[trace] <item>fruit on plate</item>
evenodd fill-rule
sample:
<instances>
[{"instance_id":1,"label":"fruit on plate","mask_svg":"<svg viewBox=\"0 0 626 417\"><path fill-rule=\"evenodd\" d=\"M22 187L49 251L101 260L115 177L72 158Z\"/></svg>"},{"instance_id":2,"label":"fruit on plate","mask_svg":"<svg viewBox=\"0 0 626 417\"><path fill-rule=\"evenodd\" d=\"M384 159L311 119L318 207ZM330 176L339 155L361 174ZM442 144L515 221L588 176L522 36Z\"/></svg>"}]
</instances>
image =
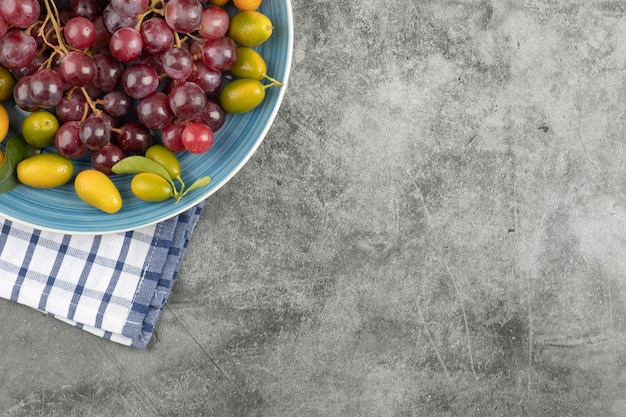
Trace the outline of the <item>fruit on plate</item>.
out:
<instances>
[{"instance_id":1,"label":"fruit on plate","mask_svg":"<svg viewBox=\"0 0 626 417\"><path fill-rule=\"evenodd\" d=\"M1 103L0 106L0 142L4 141L5 138L8 132L10 125L9 117L6 109Z\"/></svg>"},{"instance_id":2,"label":"fruit on plate","mask_svg":"<svg viewBox=\"0 0 626 417\"><path fill-rule=\"evenodd\" d=\"M54 153L46 153L44 154L37 154L27 158L18 163L16 170L18 180L23 184L36 188L55 188L65 184L70 180L74 172L74 168L71 160Z\"/></svg>"},{"instance_id":3,"label":"fruit on plate","mask_svg":"<svg viewBox=\"0 0 626 417\"><path fill-rule=\"evenodd\" d=\"M241 78L233 81L228 84L221 90L219 98L223 108L227 112L235 114L245 113L250 111L257 107L265 99L265 89L274 85L273 83L269 84L263 84L259 81L255 79L245 79Z\"/></svg>"},{"instance_id":4,"label":"fruit on plate","mask_svg":"<svg viewBox=\"0 0 626 417\"><path fill-rule=\"evenodd\" d=\"M15 86L16 82L15 78L11 72L5 67L0 65L0 101L5 101L13 96L13 90Z\"/></svg>"},{"instance_id":5,"label":"fruit on plate","mask_svg":"<svg viewBox=\"0 0 626 417\"><path fill-rule=\"evenodd\" d=\"M180 163L174 154L162 145L156 144L148 148L145 154L146 157L164 166L167 170L171 178L181 181L181 167Z\"/></svg>"},{"instance_id":6,"label":"fruit on plate","mask_svg":"<svg viewBox=\"0 0 626 417\"><path fill-rule=\"evenodd\" d=\"M58 119L50 112L43 110L41 110L30 114L22 121L22 134L26 142L36 148L44 148L53 144L54 139L59 127Z\"/></svg>"},{"instance_id":7,"label":"fruit on plate","mask_svg":"<svg viewBox=\"0 0 626 417\"><path fill-rule=\"evenodd\" d=\"M253 11L257 10L260 6L262 2L262 0L233 0L233 4L234 4L236 8L242 11L249 11L253 10Z\"/></svg>"},{"instance_id":8,"label":"fruit on plate","mask_svg":"<svg viewBox=\"0 0 626 417\"><path fill-rule=\"evenodd\" d=\"M173 197L173 191L167 180L160 176L149 172L143 172L135 175L131 182L131 191L136 197L144 201L151 202L157 202L164 201L172 197Z\"/></svg>"},{"instance_id":9,"label":"fruit on plate","mask_svg":"<svg viewBox=\"0 0 626 417\"><path fill-rule=\"evenodd\" d=\"M228 34L236 43L242 46L253 47L261 44L269 39L273 31L273 25L269 18L260 12L253 10L244 10L234 15L231 19Z\"/></svg>"},{"instance_id":10,"label":"fruit on plate","mask_svg":"<svg viewBox=\"0 0 626 417\"><path fill-rule=\"evenodd\" d=\"M122 207L122 198L119 191L109 176L98 170L94 169L87 169L78 173L74 181L74 189L81 200L92 206L109 214L113 214L119 211Z\"/></svg>"}]
</instances>

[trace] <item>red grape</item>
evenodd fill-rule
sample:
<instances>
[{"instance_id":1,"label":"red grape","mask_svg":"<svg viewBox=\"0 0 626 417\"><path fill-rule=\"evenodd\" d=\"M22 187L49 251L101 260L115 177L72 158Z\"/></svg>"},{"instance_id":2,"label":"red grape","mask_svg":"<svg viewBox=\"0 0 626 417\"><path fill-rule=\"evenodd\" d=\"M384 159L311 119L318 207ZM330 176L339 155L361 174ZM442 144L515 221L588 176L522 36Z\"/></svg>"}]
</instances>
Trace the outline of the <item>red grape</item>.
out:
<instances>
[{"instance_id":1,"label":"red grape","mask_svg":"<svg viewBox=\"0 0 626 417\"><path fill-rule=\"evenodd\" d=\"M186 81L181 81L173 87L169 94L169 101L172 112L179 118L187 120L192 120L203 111L207 98L201 87L194 83Z\"/></svg>"},{"instance_id":2,"label":"red grape","mask_svg":"<svg viewBox=\"0 0 626 417\"><path fill-rule=\"evenodd\" d=\"M196 117L194 121L200 122L205 124L211 128L214 133L218 131L225 123L225 112L219 103L215 100L211 99L207 99L206 105L201 113Z\"/></svg>"},{"instance_id":3,"label":"red grape","mask_svg":"<svg viewBox=\"0 0 626 417\"><path fill-rule=\"evenodd\" d=\"M169 104L169 97L165 94L161 92L155 92L137 102L136 114L140 122L141 122L148 128L154 130L160 129L167 125L175 118Z\"/></svg>"},{"instance_id":4,"label":"red grape","mask_svg":"<svg viewBox=\"0 0 626 417\"><path fill-rule=\"evenodd\" d=\"M157 17L153 17L142 22L140 29L143 42L143 47L148 53L156 55L164 53L174 45L174 36L172 31L163 18Z\"/></svg>"},{"instance_id":5,"label":"red grape","mask_svg":"<svg viewBox=\"0 0 626 417\"><path fill-rule=\"evenodd\" d=\"M150 3L150 0L111 0L110 3L112 8L121 16L125 16L126 17L131 16L136 16L144 12L148 7Z\"/></svg>"},{"instance_id":6,"label":"red grape","mask_svg":"<svg viewBox=\"0 0 626 417\"><path fill-rule=\"evenodd\" d=\"M213 145L214 141L214 135L210 128L206 124L197 122L191 122L184 127L181 134L181 140L186 150L190 152L190 153L199 154L207 152Z\"/></svg>"},{"instance_id":7,"label":"red grape","mask_svg":"<svg viewBox=\"0 0 626 417\"><path fill-rule=\"evenodd\" d=\"M203 8L198 0L169 0L165 6L164 14L166 22L173 30L184 33L188 33L197 30L201 22Z\"/></svg>"},{"instance_id":8,"label":"red grape","mask_svg":"<svg viewBox=\"0 0 626 417\"><path fill-rule=\"evenodd\" d=\"M58 11L59 15L59 20L60 26L65 26L69 20L73 17L73 14L70 7L62 7L61 9L60 7Z\"/></svg>"},{"instance_id":9,"label":"red grape","mask_svg":"<svg viewBox=\"0 0 626 417\"><path fill-rule=\"evenodd\" d=\"M111 136L111 125L107 119L97 115L92 115L83 122L80 128L80 138L87 148L93 151L94 150L100 149L110 142Z\"/></svg>"},{"instance_id":10,"label":"red grape","mask_svg":"<svg viewBox=\"0 0 626 417\"><path fill-rule=\"evenodd\" d=\"M105 53L96 55L93 59L96 70L95 76L92 82L94 86L102 92L107 93L115 89L119 84L121 76L124 70L124 65L113 57L112 55Z\"/></svg>"},{"instance_id":11,"label":"red grape","mask_svg":"<svg viewBox=\"0 0 626 417\"><path fill-rule=\"evenodd\" d=\"M94 78L96 74L96 67L92 58L82 51L70 51L62 60L60 64L60 71L61 75L65 81L74 86L83 87L90 83Z\"/></svg>"},{"instance_id":12,"label":"red grape","mask_svg":"<svg viewBox=\"0 0 626 417\"><path fill-rule=\"evenodd\" d=\"M186 123L173 123L166 126L161 129L161 141L163 145L169 150L174 153L178 153L182 152L186 150L183 144L181 135Z\"/></svg>"},{"instance_id":13,"label":"red grape","mask_svg":"<svg viewBox=\"0 0 626 417\"><path fill-rule=\"evenodd\" d=\"M149 54L142 54L137 60L132 63L132 65L139 64L143 64L147 65L151 67L155 70L157 74L163 74L164 70L161 64L160 59L160 55L154 55L147 53Z\"/></svg>"},{"instance_id":14,"label":"red grape","mask_svg":"<svg viewBox=\"0 0 626 417\"><path fill-rule=\"evenodd\" d=\"M175 80L185 80L189 77L193 69L193 59L190 52L186 49L179 47L175 47L166 51L162 56L162 63L165 73L171 78Z\"/></svg>"},{"instance_id":15,"label":"red grape","mask_svg":"<svg viewBox=\"0 0 626 417\"><path fill-rule=\"evenodd\" d=\"M91 161L94 168L108 175L112 175L113 173L111 169L113 165L114 165L126 156L125 152L117 145L110 143L101 148L93 151L91 155Z\"/></svg>"},{"instance_id":16,"label":"red grape","mask_svg":"<svg viewBox=\"0 0 626 417\"><path fill-rule=\"evenodd\" d=\"M122 63L128 63L138 58L141 53L143 45L141 36L139 32L133 28L128 27L124 27L117 30L111 37L108 45L112 55Z\"/></svg>"},{"instance_id":17,"label":"red grape","mask_svg":"<svg viewBox=\"0 0 626 417\"><path fill-rule=\"evenodd\" d=\"M96 32L96 38L93 44L93 48L98 49L108 48L109 42L110 42L111 34L106 27L104 23L102 15L97 15L92 21L94 25Z\"/></svg>"},{"instance_id":18,"label":"red grape","mask_svg":"<svg viewBox=\"0 0 626 417\"><path fill-rule=\"evenodd\" d=\"M202 58L205 65L211 69L222 72L228 71L233 68L237 60L237 46L231 38L227 37L207 39L202 46Z\"/></svg>"},{"instance_id":19,"label":"red grape","mask_svg":"<svg viewBox=\"0 0 626 417\"><path fill-rule=\"evenodd\" d=\"M138 18L134 16L121 16L114 10L110 4L105 7L102 13L103 21L109 33L113 34L121 28L126 27L134 27L138 22Z\"/></svg>"},{"instance_id":20,"label":"red grape","mask_svg":"<svg viewBox=\"0 0 626 417\"><path fill-rule=\"evenodd\" d=\"M97 0L71 0L71 10L73 15L76 16L84 17L91 20L95 19L99 15L100 9L98 5Z\"/></svg>"},{"instance_id":21,"label":"red grape","mask_svg":"<svg viewBox=\"0 0 626 417\"><path fill-rule=\"evenodd\" d=\"M129 96L122 90L113 90L108 93L103 97L104 105L104 110L112 116L117 117L122 117L130 115L133 107L134 103L133 99Z\"/></svg>"},{"instance_id":22,"label":"red grape","mask_svg":"<svg viewBox=\"0 0 626 417\"><path fill-rule=\"evenodd\" d=\"M20 68L12 69L11 71L16 78L20 78L26 75L31 75L37 71L47 60L50 57L46 54L38 54L25 66Z\"/></svg>"},{"instance_id":23,"label":"red grape","mask_svg":"<svg viewBox=\"0 0 626 417\"><path fill-rule=\"evenodd\" d=\"M150 130L140 123L132 121L130 121L123 124L120 128L121 131L117 138L117 142L119 145L125 152L133 154L144 154L149 147L153 144L153 138Z\"/></svg>"},{"instance_id":24,"label":"red grape","mask_svg":"<svg viewBox=\"0 0 626 417\"><path fill-rule=\"evenodd\" d=\"M34 102L30 95L30 80L32 77L31 75L27 75L18 80L14 88L14 95L13 93L14 100L18 106L25 111L34 112L42 108Z\"/></svg>"},{"instance_id":25,"label":"red grape","mask_svg":"<svg viewBox=\"0 0 626 417\"><path fill-rule=\"evenodd\" d=\"M54 140L54 146L58 154L67 158L76 158L82 155L88 150L80 138L80 123L77 121L70 121L62 124L56 132Z\"/></svg>"},{"instance_id":26,"label":"red grape","mask_svg":"<svg viewBox=\"0 0 626 417\"><path fill-rule=\"evenodd\" d=\"M26 28L36 22L40 14L40 5L38 0L0 0L0 13L7 23L16 28Z\"/></svg>"},{"instance_id":27,"label":"red grape","mask_svg":"<svg viewBox=\"0 0 626 417\"><path fill-rule=\"evenodd\" d=\"M228 30L230 21L228 13L223 8L214 6L209 6L203 9L201 23L198 29L199 34L204 38L209 39L225 36Z\"/></svg>"},{"instance_id":28,"label":"red grape","mask_svg":"<svg viewBox=\"0 0 626 417\"><path fill-rule=\"evenodd\" d=\"M29 94L34 103L41 107L47 108L50 107L54 107L59 103L63 96L64 87L62 78L57 72L51 69L43 69L36 72L30 77L29 88Z\"/></svg>"},{"instance_id":29,"label":"red grape","mask_svg":"<svg viewBox=\"0 0 626 417\"><path fill-rule=\"evenodd\" d=\"M87 103L85 96L79 92L75 91L60 100L60 101L56 106L55 112L59 121L65 123L71 121L80 121L85 115L85 110Z\"/></svg>"},{"instance_id":30,"label":"red grape","mask_svg":"<svg viewBox=\"0 0 626 417\"><path fill-rule=\"evenodd\" d=\"M35 38L18 29L10 29L0 40L0 64L1 64L10 69L15 69L27 66L33 59L36 56L38 48Z\"/></svg>"},{"instance_id":31,"label":"red grape","mask_svg":"<svg viewBox=\"0 0 626 417\"><path fill-rule=\"evenodd\" d=\"M201 62L196 62L188 80L199 85L207 95L211 95L217 92L222 85L223 79L222 73L208 68Z\"/></svg>"},{"instance_id":32,"label":"red grape","mask_svg":"<svg viewBox=\"0 0 626 417\"><path fill-rule=\"evenodd\" d=\"M92 21L82 16L76 16L78 17L73 17L65 24L64 31L65 42L72 47L78 49L86 49L93 45L96 39L96 27Z\"/></svg>"},{"instance_id":33,"label":"red grape","mask_svg":"<svg viewBox=\"0 0 626 417\"><path fill-rule=\"evenodd\" d=\"M122 84L124 89L129 96L139 99L147 96L155 91L158 87L159 80L157 72L150 66L146 64L134 64L125 69L121 78Z\"/></svg>"}]
</instances>

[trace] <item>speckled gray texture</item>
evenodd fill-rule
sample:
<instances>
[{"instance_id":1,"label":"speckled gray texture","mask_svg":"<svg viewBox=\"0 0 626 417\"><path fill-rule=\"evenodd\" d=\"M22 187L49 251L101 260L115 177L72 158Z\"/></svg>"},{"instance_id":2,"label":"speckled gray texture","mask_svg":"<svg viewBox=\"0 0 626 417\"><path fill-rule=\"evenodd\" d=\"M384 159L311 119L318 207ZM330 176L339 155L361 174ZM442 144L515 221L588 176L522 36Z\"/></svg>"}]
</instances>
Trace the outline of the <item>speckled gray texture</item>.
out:
<instances>
[{"instance_id":1,"label":"speckled gray texture","mask_svg":"<svg viewBox=\"0 0 626 417\"><path fill-rule=\"evenodd\" d=\"M624 178L626 174L626 7L623 2L559 0L531 1L293 0L295 44L291 77L283 106L265 141L239 175L209 199L149 351L140 352L105 342L13 303L0 302L0 413L9 416L512 416L626 416L626 205Z\"/></svg>"}]
</instances>

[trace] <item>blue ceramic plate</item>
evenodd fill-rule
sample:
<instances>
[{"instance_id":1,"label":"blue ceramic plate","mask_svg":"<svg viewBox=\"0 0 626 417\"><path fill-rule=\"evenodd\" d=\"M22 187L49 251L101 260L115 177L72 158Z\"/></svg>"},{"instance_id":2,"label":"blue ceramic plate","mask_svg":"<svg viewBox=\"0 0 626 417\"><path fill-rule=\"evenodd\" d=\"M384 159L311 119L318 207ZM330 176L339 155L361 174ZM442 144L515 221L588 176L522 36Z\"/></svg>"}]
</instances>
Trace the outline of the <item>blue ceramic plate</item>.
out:
<instances>
[{"instance_id":1,"label":"blue ceramic plate","mask_svg":"<svg viewBox=\"0 0 626 417\"><path fill-rule=\"evenodd\" d=\"M240 115L227 115L225 125L215 133L215 144L205 155L195 155L184 153L179 155L185 183L190 184L197 178L208 175L213 179L209 186L191 192L178 202L146 203L135 198L130 191L130 175L112 177L123 196L123 208L115 214L108 214L89 206L78 198L71 183L57 189L43 190L20 186L8 193L0 194L0 214L9 219L38 229L71 234L103 234L120 232L138 228L159 222L180 214L209 197L230 180L244 165L258 148L274 121L285 92L290 69L293 45L293 24L290 0L265 0L259 10L270 18L274 27L273 33L269 40L255 48L266 60L268 75L283 82L285 86L268 88L264 102L253 111ZM15 109L8 109L11 116L12 126L20 126L25 113ZM77 171L90 165L79 160L76 164Z\"/></svg>"}]
</instances>

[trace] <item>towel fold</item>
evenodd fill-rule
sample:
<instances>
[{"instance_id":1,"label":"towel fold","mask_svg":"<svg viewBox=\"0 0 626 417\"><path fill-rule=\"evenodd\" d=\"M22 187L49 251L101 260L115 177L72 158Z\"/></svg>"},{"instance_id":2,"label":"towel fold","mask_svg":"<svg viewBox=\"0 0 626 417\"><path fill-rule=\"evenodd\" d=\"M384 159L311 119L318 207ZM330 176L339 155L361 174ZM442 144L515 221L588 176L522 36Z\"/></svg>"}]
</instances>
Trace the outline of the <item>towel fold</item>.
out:
<instances>
[{"instance_id":1,"label":"towel fold","mask_svg":"<svg viewBox=\"0 0 626 417\"><path fill-rule=\"evenodd\" d=\"M204 204L200 204L179 215L159 223L123 233L100 235L67 235L34 229L0 217L0 297L31 307L88 332L112 341L145 350L153 335L157 321L168 299L186 249Z\"/></svg>"}]
</instances>

